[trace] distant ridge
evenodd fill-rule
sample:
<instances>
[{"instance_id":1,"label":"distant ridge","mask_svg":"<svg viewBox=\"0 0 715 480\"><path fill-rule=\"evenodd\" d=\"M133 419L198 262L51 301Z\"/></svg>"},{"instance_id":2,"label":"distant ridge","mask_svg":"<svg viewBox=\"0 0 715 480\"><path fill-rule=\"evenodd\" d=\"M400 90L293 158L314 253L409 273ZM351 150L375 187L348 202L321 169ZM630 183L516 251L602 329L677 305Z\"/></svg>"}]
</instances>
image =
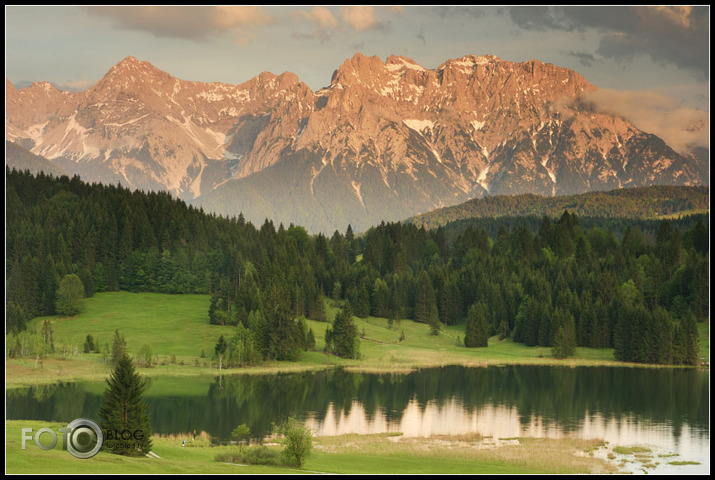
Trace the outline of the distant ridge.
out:
<instances>
[{"instance_id":1,"label":"distant ridge","mask_svg":"<svg viewBox=\"0 0 715 480\"><path fill-rule=\"evenodd\" d=\"M6 146L5 157L7 167L23 171L28 170L34 174L41 172L57 176L66 174L63 170L42 156L36 155L21 146L6 140Z\"/></svg>"},{"instance_id":2,"label":"distant ridge","mask_svg":"<svg viewBox=\"0 0 715 480\"><path fill-rule=\"evenodd\" d=\"M704 186L653 186L618 189L605 192L590 192L581 194L549 197L532 194L487 196L479 199L473 199L458 205L439 209L406 219L407 222L431 228L443 226L450 222L473 218L493 218L507 216L541 216L558 217L566 210L579 216L651 219L663 218L670 215L707 212L709 208L709 188Z\"/></svg>"}]
</instances>

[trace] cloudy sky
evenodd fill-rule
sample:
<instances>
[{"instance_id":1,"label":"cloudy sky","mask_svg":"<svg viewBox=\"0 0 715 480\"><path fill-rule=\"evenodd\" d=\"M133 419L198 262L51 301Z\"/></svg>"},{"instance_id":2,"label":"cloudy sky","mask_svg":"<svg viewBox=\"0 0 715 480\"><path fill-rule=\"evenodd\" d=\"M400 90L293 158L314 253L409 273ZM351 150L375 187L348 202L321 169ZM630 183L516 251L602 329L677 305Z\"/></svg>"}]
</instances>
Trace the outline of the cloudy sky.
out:
<instances>
[{"instance_id":1,"label":"cloudy sky","mask_svg":"<svg viewBox=\"0 0 715 480\"><path fill-rule=\"evenodd\" d=\"M673 121L695 123L709 119L709 7L674 6L670 7L594 7L346 6L186 6L172 7L126 6L103 7L6 6L6 77L17 86L25 86L34 81L49 80L61 88L80 90L90 87L115 64L130 54L182 79L210 82L241 83L266 70L278 74L289 70L315 90L328 85L333 71L356 52L385 58L392 54L405 55L426 68L435 68L448 59L470 54L492 54L511 62L535 59L573 69L602 90L602 102L610 108L620 107L641 129L654 131L659 127L638 125L637 121L672 125ZM703 138L681 140L686 143L703 143Z\"/></svg>"}]
</instances>

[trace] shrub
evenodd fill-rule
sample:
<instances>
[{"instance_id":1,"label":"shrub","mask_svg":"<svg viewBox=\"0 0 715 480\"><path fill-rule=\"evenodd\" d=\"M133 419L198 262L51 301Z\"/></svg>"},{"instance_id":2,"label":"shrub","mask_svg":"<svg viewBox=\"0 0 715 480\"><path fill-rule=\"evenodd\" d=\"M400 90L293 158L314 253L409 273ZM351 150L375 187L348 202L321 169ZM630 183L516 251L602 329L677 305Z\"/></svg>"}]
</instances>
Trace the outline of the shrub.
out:
<instances>
[{"instance_id":1,"label":"shrub","mask_svg":"<svg viewBox=\"0 0 715 480\"><path fill-rule=\"evenodd\" d=\"M218 461L233 463L238 463L256 465L269 465L278 466L282 465L281 456L281 452L277 449L261 445L247 447L240 450L233 450L219 454L214 458Z\"/></svg>"}]
</instances>

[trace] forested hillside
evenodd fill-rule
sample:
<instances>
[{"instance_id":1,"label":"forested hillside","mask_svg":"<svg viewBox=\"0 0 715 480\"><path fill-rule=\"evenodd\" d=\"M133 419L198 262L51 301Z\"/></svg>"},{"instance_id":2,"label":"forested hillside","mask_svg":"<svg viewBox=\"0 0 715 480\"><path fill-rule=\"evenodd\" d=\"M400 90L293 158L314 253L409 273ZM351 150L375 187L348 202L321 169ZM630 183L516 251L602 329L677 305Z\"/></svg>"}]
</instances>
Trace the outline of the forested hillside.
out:
<instances>
[{"instance_id":1,"label":"forested hillside","mask_svg":"<svg viewBox=\"0 0 715 480\"><path fill-rule=\"evenodd\" d=\"M595 224L585 230L576 216L565 212L556 220L543 218L537 232L525 227L501 228L493 239L486 230L469 227L463 231L427 230L412 224L380 224L357 238L349 227L345 233L309 236L302 227L278 225L266 220L259 228L240 217L229 219L205 213L163 193L133 192L120 187L84 183L77 179L6 171L7 331L21 331L30 317L56 313L59 285L67 275L78 275L86 295L113 290L212 294L212 302L205 321L235 325L241 342L256 358L295 359L308 345L308 334L297 317L326 321L322 295L348 300L356 317L372 315L395 320L407 318L430 324L435 335L442 325L466 323L465 330L507 336L525 344L557 347L567 354L575 346L612 347L618 359L635 362L697 364L697 321L706 321L709 309L709 234L702 219L683 232L666 220L660 223L654 236L633 225L620 238Z\"/></svg>"},{"instance_id":2,"label":"forested hillside","mask_svg":"<svg viewBox=\"0 0 715 480\"><path fill-rule=\"evenodd\" d=\"M488 218L528 216L541 216L558 217L566 210L581 217L629 218L634 219L656 219L675 215L706 212L709 208L709 187L668 186L652 186L650 187L628 188L609 191L548 197L531 194L515 195L496 195L470 200L459 205L442 208L410 218L409 222L429 228L436 228L454 221L476 218Z\"/></svg>"}]
</instances>

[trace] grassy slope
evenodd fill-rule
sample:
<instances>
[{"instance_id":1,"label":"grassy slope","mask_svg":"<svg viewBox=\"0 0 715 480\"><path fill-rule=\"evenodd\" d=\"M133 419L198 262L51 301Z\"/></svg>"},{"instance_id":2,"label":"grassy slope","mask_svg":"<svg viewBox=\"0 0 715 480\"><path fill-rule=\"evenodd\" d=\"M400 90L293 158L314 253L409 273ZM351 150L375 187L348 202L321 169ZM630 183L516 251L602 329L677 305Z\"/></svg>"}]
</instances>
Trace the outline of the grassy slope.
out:
<instances>
[{"instance_id":1,"label":"grassy slope","mask_svg":"<svg viewBox=\"0 0 715 480\"><path fill-rule=\"evenodd\" d=\"M234 329L229 326L209 325L207 317L209 297L201 295L173 295L142 293L113 292L98 294L86 301L86 311L74 317L38 317L29 326L38 330L45 319L51 319L56 345L74 345L81 352L85 337L89 332L99 340L100 345L110 344L116 328L126 337L130 353L136 354L144 343L150 345L157 361L154 367L140 370L148 376L214 375L218 369L213 363L214 344L220 335L231 335ZM474 366L497 364L620 365L613 357L612 349L577 348L575 356L564 360L552 359L550 347L528 347L510 340L499 341L497 337L491 337L488 348L469 349L458 343L464 336L464 325L447 327L437 336L431 336L427 325L404 319L390 330L386 318L355 319L359 330L365 334L360 341L361 359L349 360L322 353L326 323L308 320L307 325L314 330L318 351L304 352L298 362L270 362L246 369L232 369L226 373L270 373L323 368L339 365L350 369L368 371L406 371L414 368L455 364ZM64 357L6 359L6 387L76 380L104 380L110 372L109 365L100 354L81 354ZM708 324L700 324L701 356L709 359ZM340 306L326 298L327 317L332 319ZM406 340L398 342L403 331Z\"/></svg>"}]
</instances>

